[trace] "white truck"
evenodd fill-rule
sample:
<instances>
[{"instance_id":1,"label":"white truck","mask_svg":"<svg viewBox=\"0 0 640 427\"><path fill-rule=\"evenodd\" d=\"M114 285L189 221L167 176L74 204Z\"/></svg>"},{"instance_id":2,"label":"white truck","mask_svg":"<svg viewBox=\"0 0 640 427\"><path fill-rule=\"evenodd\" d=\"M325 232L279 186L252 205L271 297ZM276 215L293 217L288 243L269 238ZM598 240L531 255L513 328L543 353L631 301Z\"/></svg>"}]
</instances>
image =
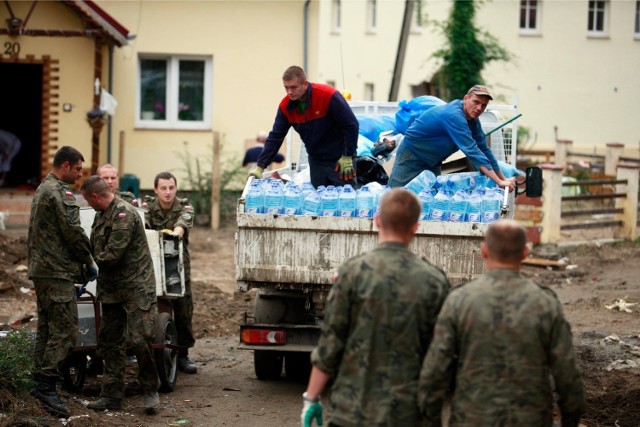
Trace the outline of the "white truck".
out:
<instances>
[{"instance_id":1,"label":"white truck","mask_svg":"<svg viewBox=\"0 0 640 427\"><path fill-rule=\"evenodd\" d=\"M254 350L254 364L256 376L262 380L278 379L282 374L283 364L287 378L305 379L310 369L309 354L319 339L326 299L339 265L347 259L372 249L377 245L377 234L373 219L255 214L245 214L245 198L250 180L237 204L237 230L235 248L237 291L242 293L257 288L253 313L245 312L240 329L240 348ZM479 246L488 224L421 221L411 249L445 271L453 286L475 278L484 272L484 265ZM515 165L515 142L517 127L512 122L492 135L491 147L498 159ZM486 132L505 123L518 114L516 105L490 106L481 119ZM398 107L396 103L359 102L350 104L356 114L394 114ZM278 173L293 175L304 165L293 164ZM288 137L288 159L292 158L292 137Z\"/></svg>"}]
</instances>

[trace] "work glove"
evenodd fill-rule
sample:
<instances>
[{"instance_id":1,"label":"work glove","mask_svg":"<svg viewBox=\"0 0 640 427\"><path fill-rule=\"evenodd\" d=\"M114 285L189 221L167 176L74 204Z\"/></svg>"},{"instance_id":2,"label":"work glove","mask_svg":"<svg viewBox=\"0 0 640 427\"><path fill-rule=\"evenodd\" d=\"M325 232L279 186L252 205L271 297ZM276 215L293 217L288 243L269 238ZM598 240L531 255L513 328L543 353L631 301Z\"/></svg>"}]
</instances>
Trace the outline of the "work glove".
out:
<instances>
[{"instance_id":1,"label":"work glove","mask_svg":"<svg viewBox=\"0 0 640 427\"><path fill-rule=\"evenodd\" d=\"M86 265L88 283L97 279L99 273L99 269L95 261L91 261L93 263Z\"/></svg>"},{"instance_id":2,"label":"work glove","mask_svg":"<svg viewBox=\"0 0 640 427\"><path fill-rule=\"evenodd\" d=\"M315 419L318 426L322 426L323 422L323 418L322 414L323 410L323 407L320 401L316 402L312 402L304 399L303 403L303 407L301 415L301 427L312 427L313 420Z\"/></svg>"},{"instance_id":3,"label":"work glove","mask_svg":"<svg viewBox=\"0 0 640 427\"><path fill-rule=\"evenodd\" d=\"M339 179L346 181L349 181L356 177L356 173L353 166L353 161L352 157L342 155L336 164L335 169L339 175Z\"/></svg>"},{"instance_id":4,"label":"work glove","mask_svg":"<svg viewBox=\"0 0 640 427\"><path fill-rule=\"evenodd\" d=\"M261 179L264 171L264 169L260 167L256 167L249 172L249 176L253 176L257 179Z\"/></svg>"}]
</instances>

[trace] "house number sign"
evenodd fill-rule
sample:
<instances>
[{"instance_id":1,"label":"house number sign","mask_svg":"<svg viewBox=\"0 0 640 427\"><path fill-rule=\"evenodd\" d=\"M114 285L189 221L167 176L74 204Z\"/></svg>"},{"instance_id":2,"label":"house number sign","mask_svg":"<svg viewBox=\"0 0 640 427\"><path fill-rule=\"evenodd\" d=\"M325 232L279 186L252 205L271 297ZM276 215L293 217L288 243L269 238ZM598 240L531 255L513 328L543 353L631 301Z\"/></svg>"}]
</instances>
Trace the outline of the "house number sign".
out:
<instances>
[{"instance_id":1,"label":"house number sign","mask_svg":"<svg viewBox=\"0 0 640 427\"><path fill-rule=\"evenodd\" d=\"M4 45L4 54L11 55L15 55L19 54L20 50L20 44L17 42L5 42Z\"/></svg>"}]
</instances>

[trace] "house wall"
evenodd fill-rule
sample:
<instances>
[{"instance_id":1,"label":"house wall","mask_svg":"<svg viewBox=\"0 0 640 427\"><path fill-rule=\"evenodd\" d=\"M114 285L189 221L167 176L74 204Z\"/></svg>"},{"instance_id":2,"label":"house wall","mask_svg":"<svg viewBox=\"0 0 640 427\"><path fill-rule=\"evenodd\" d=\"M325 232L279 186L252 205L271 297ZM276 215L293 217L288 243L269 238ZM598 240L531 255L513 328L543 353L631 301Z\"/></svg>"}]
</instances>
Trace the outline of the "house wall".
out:
<instances>
[{"instance_id":1,"label":"house wall","mask_svg":"<svg viewBox=\"0 0 640 427\"><path fill-rule=\"evenodd\" d=\"M56 146L71 145L83 152L87 167L91 159L91 129L86 120L86 113L93 108L94 60L94 42L86 37L12 37L0 34L0 47L6 42L17 42L20 46L20 59L32 55L36 61L45 56L50 56L52 60L60 61L55 67L60 69L58 81L51 84L59 86L59 100L52 100L58 103L58 123L52 127L58 128ZM38 2L27 24L28 29L54 29L79 30L85 28L82 20L68 8L57 2ZM16 16L25 17L33 2L11 2L11 6ZM3 5L0 9L0 22L5 22L10 17L7 10ZM62 103L69 103L73 105L72 112L62 112ZM12 84L10 81L2 84Z\"/></svg>"}]
</instances>

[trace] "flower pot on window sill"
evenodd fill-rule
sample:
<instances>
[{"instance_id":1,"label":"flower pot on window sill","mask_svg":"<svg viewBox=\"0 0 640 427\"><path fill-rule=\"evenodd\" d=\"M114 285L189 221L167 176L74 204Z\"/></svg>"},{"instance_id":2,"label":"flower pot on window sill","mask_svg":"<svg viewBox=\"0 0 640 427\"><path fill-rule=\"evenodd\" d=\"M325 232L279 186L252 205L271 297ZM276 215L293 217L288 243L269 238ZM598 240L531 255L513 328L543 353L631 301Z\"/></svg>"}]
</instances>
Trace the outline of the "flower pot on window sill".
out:
<instances>
[{"instance_id":1,"label":"flower pot on window sill","mask_svg":"<svg viewBox=\"0 0 640 427\"><path fill-rule=\"evenodd\" d=\"M154 120L155 114L155 112L151 111L142 111L141 114L141 119L144 120Z\"/></svg>"}]
</instances>

